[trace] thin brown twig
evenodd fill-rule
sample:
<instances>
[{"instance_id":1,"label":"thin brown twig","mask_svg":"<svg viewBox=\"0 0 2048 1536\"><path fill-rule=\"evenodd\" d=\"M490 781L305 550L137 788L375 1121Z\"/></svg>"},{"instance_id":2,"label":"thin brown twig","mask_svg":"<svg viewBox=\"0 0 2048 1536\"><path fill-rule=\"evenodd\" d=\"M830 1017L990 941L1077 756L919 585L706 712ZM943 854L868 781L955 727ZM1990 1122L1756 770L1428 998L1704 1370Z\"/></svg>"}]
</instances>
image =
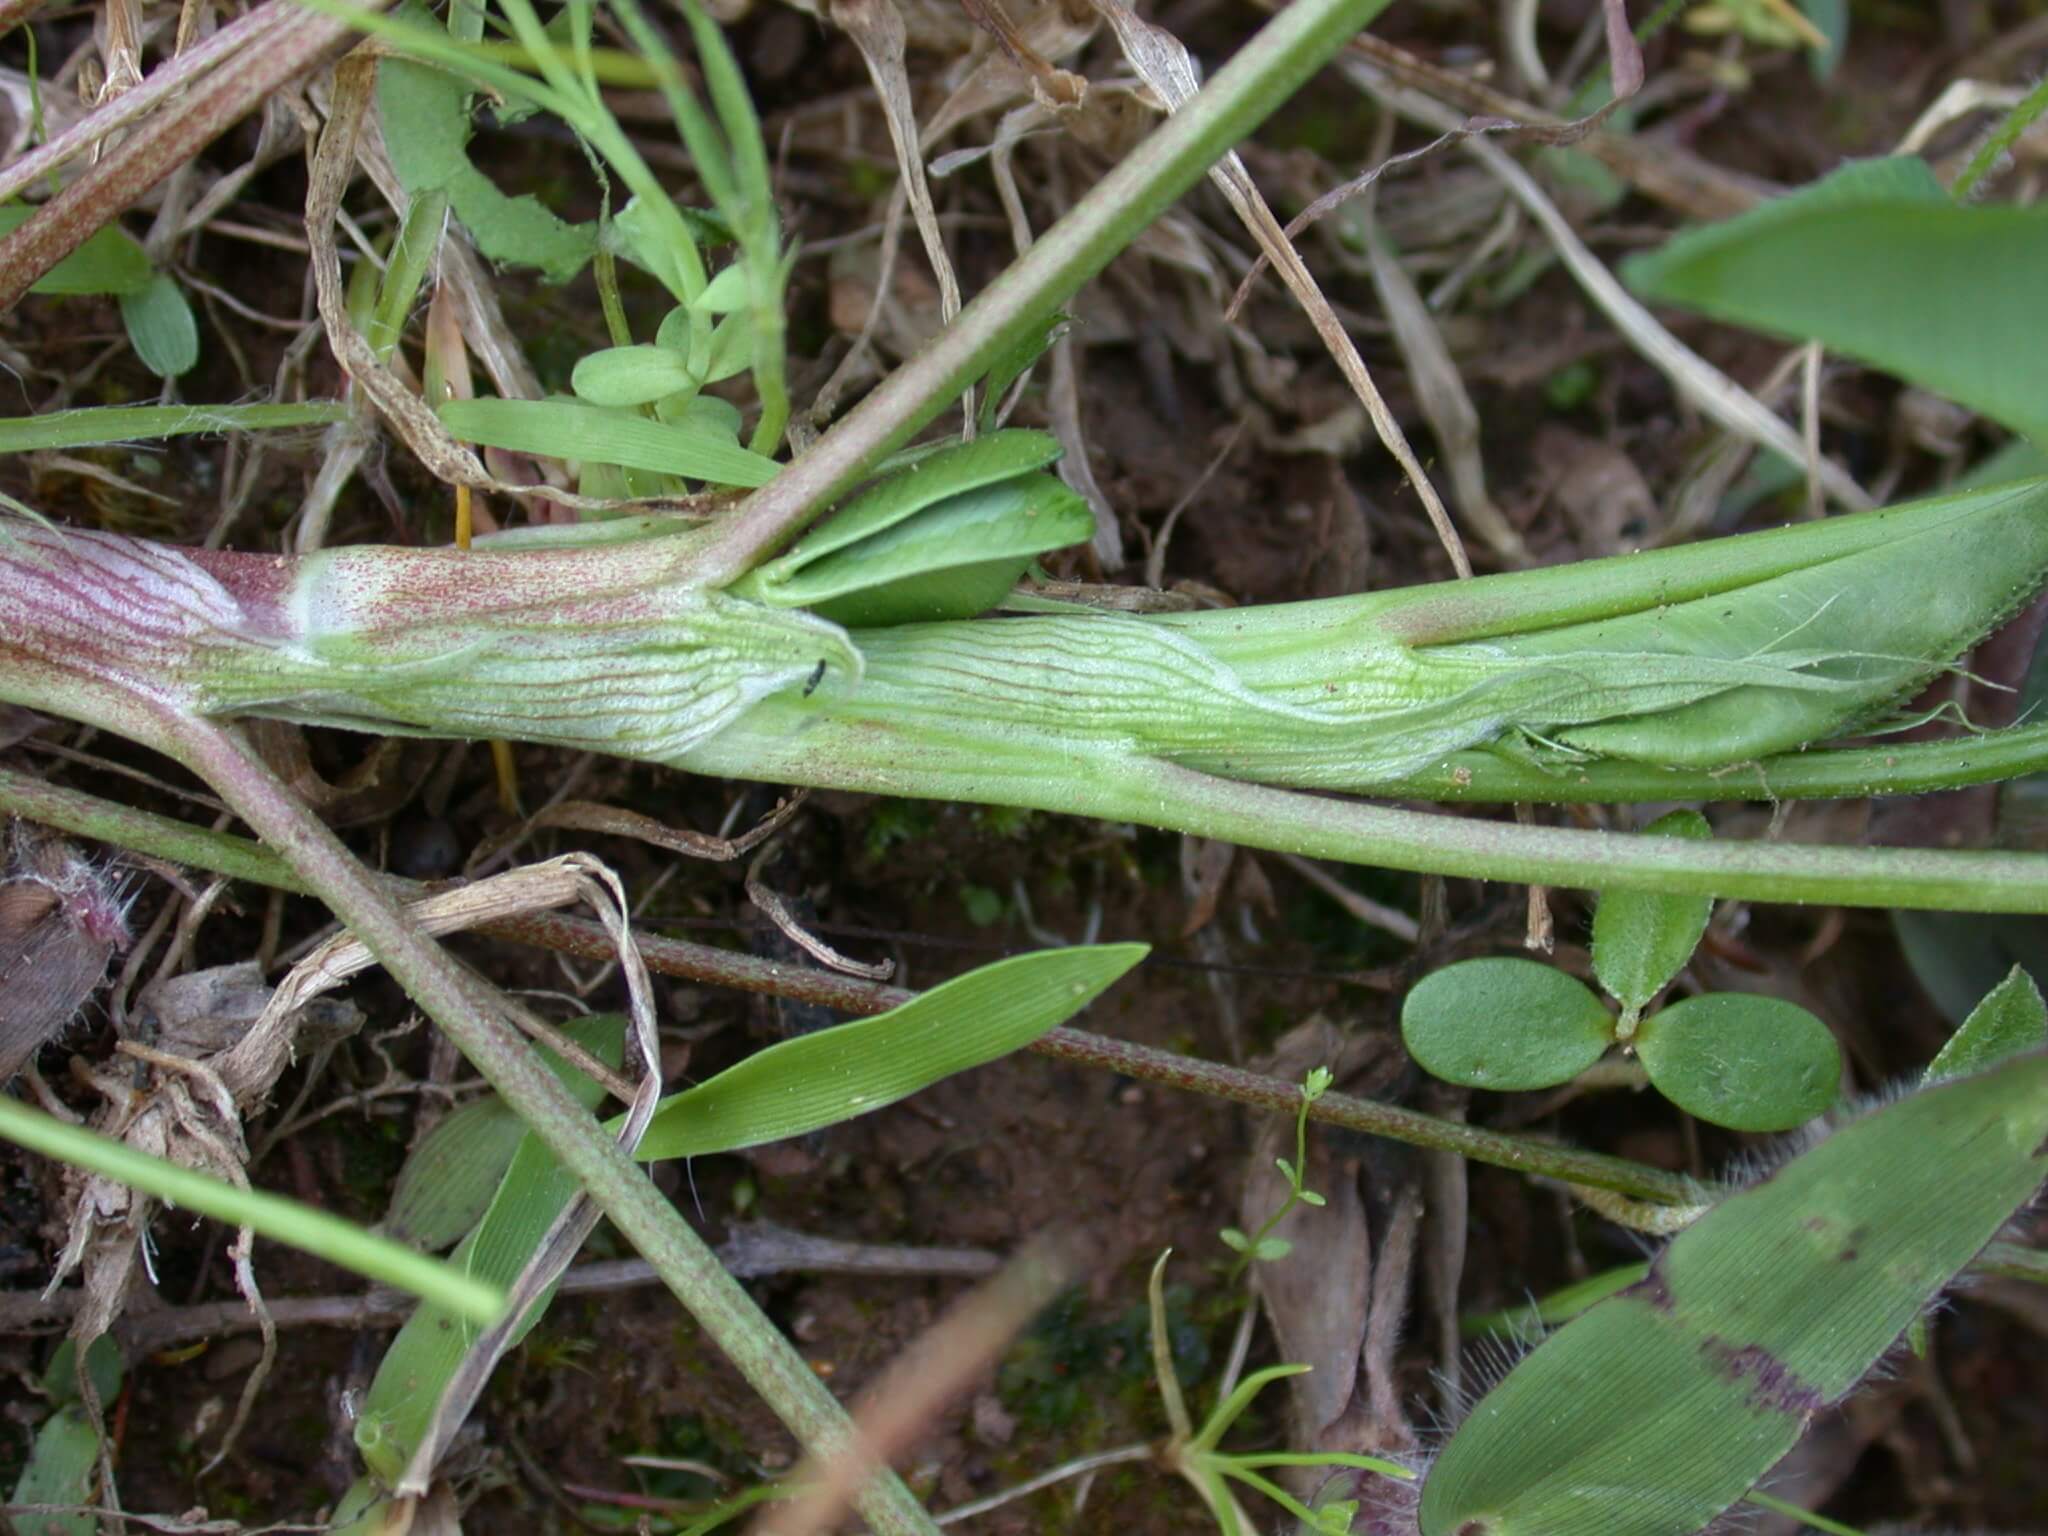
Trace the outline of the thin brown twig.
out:
<instances>
[{"instance_id":1,"label":"thin brown twig","mask_svg":"<svg viewBox=\"0 0 2048 1536\"><path fill-rule=\"evenodd\" d=\"M0 313L10 309L35 282L126 208L284 86L319 63L355 35L348 21L291 7L261 39L261 45L232 49L191 99L147 132L131 136L0 242ZM361 0L365 9L380 9L385 0Z\"/></svg>"}]
</instances>

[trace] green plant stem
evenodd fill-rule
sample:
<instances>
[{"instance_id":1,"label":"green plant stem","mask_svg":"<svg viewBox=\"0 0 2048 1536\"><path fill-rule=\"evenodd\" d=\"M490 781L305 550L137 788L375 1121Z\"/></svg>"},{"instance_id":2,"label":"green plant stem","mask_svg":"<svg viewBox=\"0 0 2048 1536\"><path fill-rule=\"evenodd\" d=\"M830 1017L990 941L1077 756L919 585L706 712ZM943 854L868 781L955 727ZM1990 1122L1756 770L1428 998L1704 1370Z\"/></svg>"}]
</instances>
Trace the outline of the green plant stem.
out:
<instances>
[{"instance_id":1,"label":"green plant stem","mask_svg":"<svg viewBox=\"0 0 2048 1536\"><path fill-rule=\"evenodd\" d=\"M1451 803L1615 804L1672 801L1792 801L1938 792L2048 771L2048 723L1946 739L1852 748L1817 748L1724 769L1671 768L1611 759L1548 769L1500 754L1478 751L1460 752L1420 774L1386 782L1374 791L1388 796Z\"/></svg>"},{"instance_id":2,"label":"green plant stem","mask_svg":"<svg viewBox=\"0 0 2048 1536\"><path fill-rule=\"evenodd\" d=\"M2022 135L2048 108L2048 75L2044 77L2000 122L1997 127L1978 149L1951 186L1952 195L1960 202L1969 198L1985 176L1992 171Z\"/></svg>"},{"instance_id":3,"label":"green plant stem","mask_svg":"<svg viewBox=\"0 0 2048 1536\"><path fill-rule=\"evenodd\" d=\"M417 1252L320 1209L261 1190L240 1188L215 1176L175 1164L79 1126L66 1124L0 1093L0 1138L42 1155L112 1179L175 1206L239 1226L435 1302L483 1326L497 1322L506 1300L499 1288L477 1280L445 1262Z\"/></svg>"},{"instance_id":4,"label":"green plant stem","mask_svg":"<svg viewBox=\"0 0 2048 1536\"><path fill-rule=\"evenodd\" d=\"M845 1412L671 1204L513 1031L498 1021L499 1009L487 985L418 932L328 828L288 791L241 737L229 729L179 716L164 725L158 745L212 785L241 818L280 854L443 1030L658 1272L673 1293L812 1454L834 1455L854 1433ZM884 1469L866 1484L858 1500L861 1511L883 1536L929 1536L936 1528L899 1478Z\"/></svg>"},{"instance_id":5,"label":"green plant stem","mask_svg":"<svg viewBox=\"0 0 2048 1536\"><path fill-rule=\"evenodd\" d=\"M1706 843L1437 815L1245 783L1082 739L1061 754L1031 734L959 731L937 742L913 725L898 730L887 717L814 717L801 735L788 729L773 699L710 741L682 755L677 764L696 772L855 791L1013 806L1154 826L1254 847L1383 868L1584 889L1629 889L1758 901L1989 912L2048 913L2048 857L2034 854L1736 842ZM877 692L883 674L871 659L862 697Z\"/></svg>"},{"instance_id":6,"label":"green plant stem","mask_svg":"<svg viewBox=\"0 0 2048 1536\"><path fill-rule=\"evenodd\" d=\"M1557 1180L1608 1189L1639 1199L1681 1203L1698 1193L1688 1181L1641 1164L1473 1126L1328 1090L1309 1104L1309 1118ZM245 839L199 829L0 768L0 809L74 834L289 891L307 892L311 884L275 854ZM1301 1086L1290 1081L1070 1028L1055 1028L1031 1048L1057 1059L1290 1115L1301 1109ZM655 971L865 1014L882 1013L911 1000L915 993L654 935L637 934L644 958ZM593 959L610 958L613 944L597 924L553 912L538 912L495 920L478 931ZM403 895L399 881L386 888Z\"/></svg>"},{"instance_id":7,"label":"green plant stem","mask_svg":"<svg viewBox=\"0 0 2048 1536\"><path fill-rule=\"evenodd\" d=\"M742 504L692 562L693 578L722 587L745 572L887 453L901 445L1052 314L1343 45L1382 11L1389 0L1295 0L1236 54L1184 109L1166 120L961 312L955 323L878 386L799 460Z\"/></svg>"}]
</instances>

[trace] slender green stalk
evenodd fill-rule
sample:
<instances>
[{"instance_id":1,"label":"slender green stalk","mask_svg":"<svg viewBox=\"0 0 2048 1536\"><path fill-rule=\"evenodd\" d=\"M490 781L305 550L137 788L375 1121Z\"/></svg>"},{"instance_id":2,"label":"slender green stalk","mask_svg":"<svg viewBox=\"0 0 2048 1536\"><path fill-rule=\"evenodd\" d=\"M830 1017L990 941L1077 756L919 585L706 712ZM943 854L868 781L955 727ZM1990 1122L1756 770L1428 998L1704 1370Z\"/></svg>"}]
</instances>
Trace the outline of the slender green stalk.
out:
<instances>
[{"instance_id":1,"label":"slender green stalk","mask_svg":"<svg viewBox=\"0 0 2048 1536\"><path fill-rule=\"evenodd\" d=\"M878 386L809 451L720 525L717 537L692 558L696 578L719 587L740 576L895 447L901 446L1006 353L1016 348L1232 147L1247 136L1341 46L1383 11L1389 0L1295 0L1231 59L1187 106L1160 125L966 308L946 330Z\"/></svg>"},{"instance_id":2,"label":"slender green stalk","mask_svg":"<svg viewBox=\"0 0 2048 1536\"><path fill-rule=\"evenodd\" d=\"M508 1025L486 985L418 932L328 828L286 789L243 739L228 729L182 719L165 732L160 745L213 785L251 828L285 858L497 1090L635 1247L757 1391L813 1453L835 1453L854 1433L845 1412L676 1210ZM894 1473L883 1469L864 1487L858 1503L873 1527L887 1536L931 1536L930 1518Z\"/></svg>"},{"instance_id":3,"label":"slender green stalk","mask_svg":"<svg viewBox=\"0 0 2048 1536\"><path fill-rule=\"evenodd\" d=\"M267 1238L296 1247L361 1274L428 1299L477 1324L487 1326L497 1321L504 1308L504 1296L499 1287L479 1281L441 1260L424 1255L320 1209L261 1190L239 1188L215 1176L154 1157L85 1128L64 1123L0 1093L0 1138L47 1157L105 1176L178 1207L253 1230Z\"/></svg>"}]
</instances>

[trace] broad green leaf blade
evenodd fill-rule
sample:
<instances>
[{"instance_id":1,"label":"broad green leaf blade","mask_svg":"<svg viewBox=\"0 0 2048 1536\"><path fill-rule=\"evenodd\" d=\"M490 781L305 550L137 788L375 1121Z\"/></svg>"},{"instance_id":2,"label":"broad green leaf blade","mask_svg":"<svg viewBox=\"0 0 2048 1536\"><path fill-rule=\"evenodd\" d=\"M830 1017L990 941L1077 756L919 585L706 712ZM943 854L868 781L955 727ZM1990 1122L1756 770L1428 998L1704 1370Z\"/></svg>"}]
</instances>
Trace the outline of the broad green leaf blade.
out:
<instances>
[{"instance_id":1,"label":"broad green leaf blade","mask_svg":"<svg viewBox=\"0 0 2048 1536\"><path fill-rule=\"evenodd\" d=\"M2048 1046L2048 1005L2027 970L2015 964L2002 982L1983 997L1931 1063L1924 1079L1930 1083L1982 1071L2013 1055Z\"/></svg>"},{"instance_id":2,"label":"broad green leaf blade","mask_svg":"<svg viewBox=\"0 0 2048 1536\"><path fill-rule=\"evenodd\" d=\"M2048 334L2048 284L2041 281L2042 251L2048 248L2048 206L1955 205L1918 159L1854 163L1820 182L1727 221L1679 235L1661 250L1626 261L1622 274L1642 296L1797 340L1815 340L1954 399L2039 440L2048 439L2048 349L2023 341Z\"/></svg>"},{"instance_id":3,"label":"broad green leaf blade","mask_svg":"<svg viewBox=\"0 0 2048 1536\"><path fill-rule=\"evenodd\" d=\"M55 1409L40 1427L9 1501L11 1505L90 1505L97 1483L99 1443L81 1403L76 1376L76 1343L68 1338L61 1343L42 1374L41 1383ZM94 1536L100 1525L95 1514L12 1515L10 1528L20 1536ZM112 1407L123 1373L119 1351L110 1335L95 1337L87 1352L88 1370L102 1406Z\"/></svg>"},{"instance_id":4,"label":"broad green leaf blade","mask_svg":"<svg viewBox=\"0 0 2048 1536\"><path fill-rule=\"evenodd\" d=\"M97 1481L99 1443L83 1408L74 1403L59 1408L42 1423L9 1501L11 1505L91 1505ZM57 1515L9 1515L10 1528L21 1536L93 1536L100 1526L96 1515L88 1513Z\"/></svg>"},{"instance_id":5,"label":"broad green leaf blade","mask_svg":"<svg viewBox=\"0 0 2048 1536\"><path fill-rule=\"evenodd\" d=\"M638 1150L644 1160L700 1156L801 1135L891 1104L947 1076L1010 1054L1080 1011L1140 961L1147 946L1123 944L1035 952L1000 961L938 986L888 1013L778 1043L665 1102ZM382 1361L355 1429L357 1445L371 1471L389 1483L411 1459L443 1387L478 1330L430 1304L409 1319ZM538 1140L526 1137L482 1223L455 1255L472 1275L510 1283L573 1192L572 1180ZM524 1323L530 1329L544 1309L537 1307Z\"/></svg>"},{"instance_id":6,"label":"broad green leaf blade","mask_svg":"<svg viewBox=\"0 0 2048 1536\"><path fill-rule=\"evenodd\" d=\"M757 571L762 581L781 585L824 557L862 542L949 497L1041 469L1059 457L1061 451L1055 439L1043 432L1009 429L923 455L846 504L804 535L797 545Z\"/></svg>"},{"instance_id":7,"label":"broad green leaf blade","mask_svg":"<svg viewBox=\"0 0 2048 1536\"><path fill-rule=\"evenodd\" d=\"M199 340L196 319L179 283L165 274L156 274L140 291L120 295L118 302L129 338L143 364L160 377L176 377L190 370L199 359Z\"/></svg>"},{"instance_id":8,"label":"broad green leaf blade","mask_svg":"<svg viewBox=\"0 0 2048 1536\"><path fill-rule=\"evenodd\" d=\"M37 294L57 296L123 295L137 293L148 286L155 275L142 246L116 224L102 226L33 284L30 291ZM0 235L11 234L38 210L22 203L0 207Z\"/></svg>"},{"instance_id":9,"label":"broad green leaf blade","mask_svg":"<svg viewBox=\"0 0 2048 1536\"><path fill-rule=\"evenodd\" d=\"M1578 980L1549 966L1515 958L1482 958L1447 966L1426 977L1411 990L1403 1004L1401 1029L1408 1050L1425 1070L1446 1081L1496 1091L1536 1090L1566 1082L1598 1060L1613 1040L1613 1021L1596 996Z\"/></svg>"},{"instance_id":10,"label":"broad green leaf blade","mask_svg":"<svg viewBox=\"0 0 2048 1536\"><path fill-rule=\"evenodd\" d=\"M347 418L348 406L340 401L316 401L299 404L206 406L196 405L80 408L0 420L0 454L148 440L175 436L324 426Z\"/></svg>"},{"instance_id":11,"label":"broad green leaf blade","mask_svg":"<svg viewBox=\"0 0 2048 1536\"><path fill-rule=\"evenodd\" d=\"M1850 1392L1929 1303L2042 1184L2048 1121L2048 1053L2036 1053L1986 1073L1934 1086L1854 1121L1756 1187L1730 1196L1672 1242L1641 1284L1596 1306L1535 1349L1481 1404L1430 1468L1419 1507L1421 1536L1688 1536L1740 1500L1796 1442L1814 1413Z\"/></svg>"},{"instance_id":12,"label":"broad green leaf blade","mask_svg":"<svg viewBox=\"0 0 2048 1536\"><path fill-rule=\"evenodd\" d=\"M1805 1009L1777 998L1724 992L1686 999L1641 1022L1633 1045L1654 1086L1675 1103L1700 1119L1732 1129L1757 1132L1789 1130L1830 1109L1839 1095L1842 1065L1839 1048L1827 1026Z\"/></svg>"},{"instance_id":13,"label":"broad green leaf blade","mask_svg":"<svg viewBox=\"0 0 2048 1536\"><path fill-rule=\"evenodd\" d=\"M1629 891L1601 892L1593 921L1592 963L1601 986L1629 1009L1641 1011L1688 962L1711 916L1712 898L1671 896ZM1659 818L1643 829L1645 835L1674 836L1702 842L1711 839L1711 826L1698 811L1678 810Z\"/></svg>"},{"instance_id":14,"label":"broad green leaf blade","mask_svg":"<svg viewBox=\"0 0 2048 1536\"><path fill-rule=\"evenodd\" d=\"M467 441L539 455L669 474L719 485L758 488L781 469L774 459L752 452L698 420L666 424L573 401L558 399L536 401L485 398L444 402L438 412L451 433Z\"/></svg>"}]
</instances>

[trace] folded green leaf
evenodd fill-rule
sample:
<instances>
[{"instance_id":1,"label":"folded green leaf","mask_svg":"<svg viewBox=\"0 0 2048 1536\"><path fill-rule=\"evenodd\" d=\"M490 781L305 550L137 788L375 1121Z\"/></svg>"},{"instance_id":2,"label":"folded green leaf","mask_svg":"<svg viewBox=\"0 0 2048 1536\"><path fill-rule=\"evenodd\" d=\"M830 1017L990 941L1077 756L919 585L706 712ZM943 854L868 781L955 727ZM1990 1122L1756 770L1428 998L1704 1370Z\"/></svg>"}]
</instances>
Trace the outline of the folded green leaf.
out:
<instances>
[{"instance_id":1,"label":"folded green leaf","mask_svg":"<svg viewBox=\"0 0 2048 1536\"><path fill-rule=\"evenodd\" d=\"M1898 158L1852 163L1816 184L1726 221L1679 235L1660 250L1624 262L1622 275L1642 296L1797 340L1815 340L1963 403L2039 440L2048 440L2048 349L2033 343L2048 332L2048 284L2041 280L2042 251L2048 248L2048 208L1955 204L1921 159Z\"/></svg>"},{"instance_id":2,"label":"folded green leaf","mask_svg":"<svg viewBox=\"0 0 2048 1536\"><path fill-rule=\"evenodd\" d=\"M807 535L797 547L744 578L733 590L775 606L805 607L852 626L879 626L973 616L999 603L1034 557L1087 539L1093 530L1092 514L1083 500L1050 475L1033 473L1059 454L1057 442L1041 432L1003 431L914 458Z\"/></svg>"}]
</instances>

